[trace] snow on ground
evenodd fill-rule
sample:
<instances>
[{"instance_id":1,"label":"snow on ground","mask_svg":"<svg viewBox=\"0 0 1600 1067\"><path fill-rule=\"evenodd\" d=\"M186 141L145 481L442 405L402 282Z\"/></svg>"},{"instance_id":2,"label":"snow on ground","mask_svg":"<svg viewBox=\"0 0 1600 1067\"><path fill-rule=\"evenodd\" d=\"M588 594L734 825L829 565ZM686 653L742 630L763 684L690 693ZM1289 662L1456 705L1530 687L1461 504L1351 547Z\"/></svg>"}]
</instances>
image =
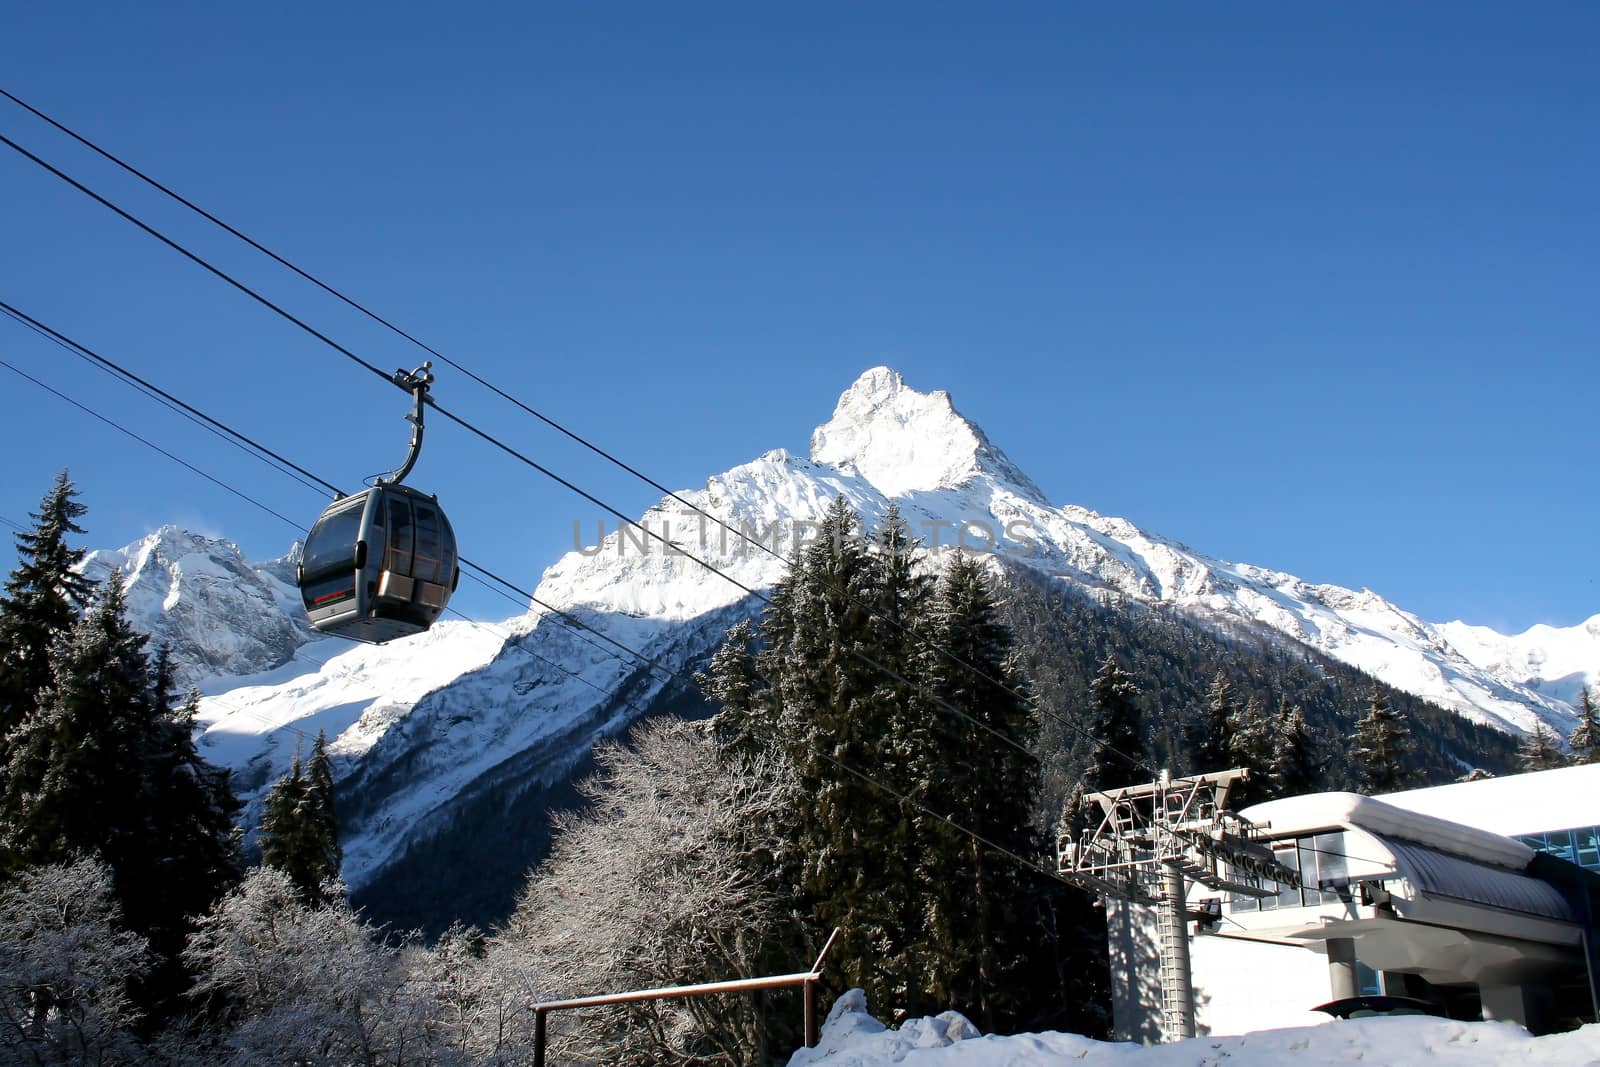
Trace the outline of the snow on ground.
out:
<instances>
[{"instance_id":1,"label":"snow on ground","mask_svg":"<svg viewBox=\"0 0 1600 1067\"><path fill-rule=\"evenodd\" d=\"M1161 1046L1101 1042L1070 1034L979 1035L971 1023L955 1012L910 1021L890 1031L867 1013L864 994L854 989L838 999L824 1027L818 1047L796 1051L788 1067L1042 1067L1069 1064L1097 1067L1276 1067L1290 1062L1297 1067L1344 1067L1353 1062L1379 1067L1472 1065L1476 1067L1506 1067L1538 1064L1542 1067L1593 1067L1600 1064L1600 1026L1591 1025L1573 1033L1534 1038L1517 1026L1508 1023L1462 1022L1415 1016L1330 1021L1319 1026L1261 1031L1234 1037L1203 1037Z\"/></svg>"}]
</instances>

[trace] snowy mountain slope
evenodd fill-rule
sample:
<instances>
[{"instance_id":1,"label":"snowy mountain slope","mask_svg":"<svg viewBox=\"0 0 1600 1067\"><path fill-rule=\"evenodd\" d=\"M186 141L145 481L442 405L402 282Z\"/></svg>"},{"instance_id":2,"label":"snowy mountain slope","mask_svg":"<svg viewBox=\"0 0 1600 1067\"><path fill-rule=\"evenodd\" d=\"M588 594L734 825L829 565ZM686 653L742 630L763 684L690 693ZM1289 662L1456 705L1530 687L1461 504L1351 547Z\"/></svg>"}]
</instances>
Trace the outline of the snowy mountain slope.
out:
<instances>
[{"instance_id":1,"label":"snowy mountain slope","mask_svg":"<svg viewBox=\"0 0 1600 1067\"><path fill-rule=\"evenodd\" d=\"M513 781L526 786L554 782L601 737L618 734L667 686L683 687L635 660L610 655L595 638L539 614L498 625L444 621L425 635L383 646L356 646L330 660L318 671L272 684L245 685L204 701L202 746L207 758L237 768L240 790L252 800L246 823L254 826L263 789L286 770L296 751L304 751L317 730L326 730L345 802L345 878L358 887L413 838L444 825L452 807L478 789ZM578 609L585 622L659 661L679 665L696 661L741 613L712 611L686 623Z\"/></svg>"},{"instance_id":2,"label":"snowy mountain slope","mask_svg":"<svg viewBox=\"0 0 1600 1067\"><path fill-rule=\"evenodd\" d=\"M1281 572L1223 561L1078 506L1054 507L987 436L955 410L946 394L913 391L893 370L875 367L844 392L831 420L815 431L808 459L773 450L681 495L756 542L755 546L669 497L640 518L676 550L633 531L599 528L595 544L566 554L545 570L536 595L679 671L704 660L728 624L760 609L758 592L772 587L833 499L842 495L873 527L893 500L931 551L981 551L1080 591L1172 605L1203 620L1265 627L1477 721L1520 732L1542 719L1565 731L1574 717L1558 693L1481 664L1488 637L1457 649L1458 632L1427 623L1369 591L1311 584ZM346 877L360 886L419 834L448 823L453 806L479 790L547 783L578 759L597 735L619 732L675 683L536 610L497 626L444 624L425 635L377 648L320 640L308 644L282 561L260 569L217 555L207 540L165 530L157 539L99 559L99 566L124 561L144 619L196 645L188 664L218 672L273 669L247 678L213 677L202 713L208 755L237 769L240 785L255 799L318 729L328 730L347 806ZM253 635L249 654L223 655L238 634ZM713 564L734 580L713 576L691 556ZM233 584L247 601L230 601L221 587Z\"/></svg>"},{"instance_id":3,"label":"snowy mountain slope","mask_svg":"<svg viewBox=\"0 0 1600 1067\"><path fill-rule=\"evenodd\" d=\"M1519 634L1505 636L1487 627L1469 625L1458 620L1437 627L1446 640L1473 664L1503 682L1531 689L1575 706L1583 688L1600 685L1600 613L1581 624L1564 628L1536 625Z\"/></svg>"},{"instance_id":4,"label":"snowy mountain slope","mask_svg":"<svg viewBox=\"0 0 1600 1067\"><path fill-rule=\"evenodd\" d=\"M151 635L151 649L168 644L179 688L214 677L251 674L287 664L301 646L319 639L306 622L293 576L297 549L281 559L258 565L247 563L233 544L168 525L121 550L90 552L81 569L90 578L102 582L114 568L122 572L130 617L140 630Z\"/></svg>"},{"instance_id":5,"label":"snowy mountain slope","mask_svg":"<svg viewBox=\"0 0 1600 1067\"><path fill-rule=\"evenodd\" d=\"M1256 622L1479 722L1523 732L1541 719L1565 730L1572 724L1571 708L1561 699L1481 668L1452 646L1442 631L1371 592L1308 583L1279 571L1223 561L1078 506L1053 507L984 434L955 411L945 393L918 394L886 367L867 371L841 398L833 419L815 432L810 460L775 451L709 480L705 489L684 497L785 555L810 532L798 523L819 518L831 498L841 494L873 525L893 499L929 548L989 552L1082 588L1178 606L1198 616ZM614 533L589 556L571 552L547 572L545 582L562 597L677 618L731 602L740 592L683 556L669 556L658 542L637 543ZM783 564L669 499L642 521L756 589L770 585L782 572Z\"/></svg>"}]
</instances>

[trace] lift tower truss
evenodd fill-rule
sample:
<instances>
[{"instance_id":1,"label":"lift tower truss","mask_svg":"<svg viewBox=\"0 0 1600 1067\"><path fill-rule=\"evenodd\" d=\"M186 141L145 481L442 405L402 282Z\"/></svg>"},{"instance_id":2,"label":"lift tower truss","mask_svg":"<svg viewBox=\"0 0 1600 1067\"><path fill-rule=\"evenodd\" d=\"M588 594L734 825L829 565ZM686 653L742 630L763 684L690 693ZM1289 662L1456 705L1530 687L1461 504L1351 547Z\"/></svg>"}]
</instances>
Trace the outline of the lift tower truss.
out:
<instances>
[{"instance_id":1,"label":"lift tower truss","mask_svg":"<svg viewBox=\"0 0 1600 1067\"><path fill-rule=\"evenodd\" d=\"M1091 794L1083 799L1087 815L1069 812L1068 826L1077 824L1079 832L1063 834L1058 843L1058 868L1061 876L1099 894L1140 905L1157 906L1163 1012L1168 1039L1192 1037L1195 1033L1193 988L1190 973L1188 934L1187 883L1193 881L1215 891L1258 897L1275 896L1283 886L1299 887L1298 872L1279 863L1261 839L1263 828L1225 809L1232 784L1248 777L1248 769L1238 768L1176 779L1164 774L1155 782Z\"/></svg>"}]
</instances>

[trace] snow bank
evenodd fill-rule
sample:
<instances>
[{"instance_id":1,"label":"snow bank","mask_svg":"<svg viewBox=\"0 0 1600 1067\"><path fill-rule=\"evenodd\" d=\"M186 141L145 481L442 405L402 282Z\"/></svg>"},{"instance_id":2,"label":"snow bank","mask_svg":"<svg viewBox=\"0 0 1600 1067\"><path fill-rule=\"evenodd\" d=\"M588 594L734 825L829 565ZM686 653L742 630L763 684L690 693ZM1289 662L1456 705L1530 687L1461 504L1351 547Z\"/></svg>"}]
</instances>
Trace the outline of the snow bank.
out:
<instances>
[{"instance_id":1,"label":"snow bank","mask_svg":"<svg viewBox=\"0 0 1600 1067\"><path fill-rule=\"evenodd\" d=\"M1573 1033L1536 1038L1508 1023L1469 1023L1415 1016L1336 1021L1313 1027L1261 1031L1236 1037L1201 1038L1160 1046L1100 1042L1069 1034L1047 1033L1012 1036L980 1036L970 1022L956 1012L909 1022L892 1031L867 1014L865 996L853 989L838 1000L824 1025L818 1047L796 1051L788 1067L1043 1067L1070 1063L1092 1067L1213 1067L1225 1061L1229 1067L1273 1067L1292 1062L1297 1067L1347 1067L1353 1060L1372 1067L1473 1065L1477 1067L1510 1067L1536 1063L1544 1067L1593 1067L1600 1062L1600 1026L1588 1026Z\"/></svg>"}]
</instances>

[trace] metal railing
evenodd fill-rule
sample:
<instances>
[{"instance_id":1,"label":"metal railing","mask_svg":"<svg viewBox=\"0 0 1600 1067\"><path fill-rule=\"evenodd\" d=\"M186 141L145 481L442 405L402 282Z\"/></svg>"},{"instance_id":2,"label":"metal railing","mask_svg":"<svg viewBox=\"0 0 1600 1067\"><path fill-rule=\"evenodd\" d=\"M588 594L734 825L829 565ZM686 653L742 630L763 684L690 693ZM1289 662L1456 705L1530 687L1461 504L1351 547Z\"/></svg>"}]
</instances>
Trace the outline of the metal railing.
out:
<instances>
[{"instance_id":1,"label":"metal railing","mask_svg":"<svg viewBox=\"0 0 1600 1067\"><path fill-rule=\"evenodd\" d=\"M545 1067L545 1052L548 1015L555 1011L699 996L801 986L803 990L804 1038L806 1047L814 1047L818 1040L815 1004L815 985L822 979L821 966L840 931L836 927L809 971L784 975L722 981L684 986L664 987L536 1003L529 1006L535 1015L534 1067Z\"/></svg>"}]
</instances>

